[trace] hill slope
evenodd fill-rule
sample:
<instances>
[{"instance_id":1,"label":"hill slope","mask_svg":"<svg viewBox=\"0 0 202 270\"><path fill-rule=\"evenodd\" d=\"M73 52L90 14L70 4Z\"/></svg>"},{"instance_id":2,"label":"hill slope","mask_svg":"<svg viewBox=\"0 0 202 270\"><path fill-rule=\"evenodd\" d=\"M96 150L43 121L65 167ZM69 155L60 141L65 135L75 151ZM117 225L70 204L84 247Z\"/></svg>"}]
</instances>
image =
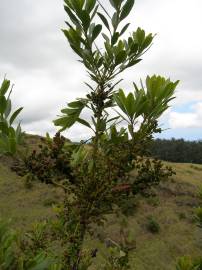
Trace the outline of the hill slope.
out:
<instances>
[{"instance_id":1,"label":"hill slope","mask_svg":"<svg viewBox=\"0 0 202 270\"><path fill-rule=\"evenodd\" d=\"M131 263L136 270L170 270L175 269L175 264L177 257L184 255L198 256L202 254L202 229L198 228L194 221L194 207L198 206L200 201L197 195L197 190L201 186L202 176L202 165L182 164L170 164L178 174L166 182L161 184L156 191L157 197L146 199L139 198L137 201L137 206L133 217L128 218L124 231L130 241L130 244L137 246L131 253ZM29 228L34 221L45 219L53 215L52 208L52 204L58 202L61 196L61 191L45 184L35 183L32 189L26 189L23 182L23 179L19 177L8 168L5 162L0 164L0 218L12 219L11 223L13 227L24 230ZM121 217L110 216L104 230L100 228L94 228L98 238L103 240L109 237L116 241L120 241L120 224L124 222ZM155 221L160 225L160 229L159 233L153 234L147 230L148 220L148 216L152 216ZM103 246L98 240L94 241L86 238L86 245L96 247L102 250ZM98 257L98 264L102 264L102 259Z\"/></svg>"}]
</instances>

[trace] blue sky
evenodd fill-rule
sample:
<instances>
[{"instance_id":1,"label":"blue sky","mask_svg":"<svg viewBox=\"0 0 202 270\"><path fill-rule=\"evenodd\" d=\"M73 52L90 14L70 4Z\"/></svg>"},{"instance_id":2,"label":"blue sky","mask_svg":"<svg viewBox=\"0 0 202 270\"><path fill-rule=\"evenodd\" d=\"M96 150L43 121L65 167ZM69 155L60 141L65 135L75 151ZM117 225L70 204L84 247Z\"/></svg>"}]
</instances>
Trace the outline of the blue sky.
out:
<instances>
[{"instance_id":1,"label":"blue sky","mask_svg":"<svg viewBox=\"0 0 202 270\"><path fill-rule=\"evenodd\" d=\"M13 95L15 106L25 106L21 117L23 129L27 132L43 135L47 132L54 134L56 130L52 122L63 106L77 97L85 96L87 89L82 82L88 80L85 70L69 47L60 29L65 26L64 22L67 18L63 9L63 2L56 0L43 0L39 1L27 0L0 0L0 32L1 36L0 49L0 80L2 80L5 72L15 85ZM136 4L129 18L130 24L129 33L139 26L149 32L157 34L152 47L144 56L141 63L123 74L124 81L119 85L128 92L132 90L132 81L138 82L140 78L144 79L148 75L158 74L180 81L176 94L176 99L172 102L171 107L162 117L160 121L167 130L162 133L160 137L171 138L184 138L188 140L202 139L202 37L201 32L202 18L201 14L202 6L202 0L136 0ZM68 137L75 140L84 139L90 135L86 129L78 125L64 134ZM110 0L99 0L108 8Z\"/></svg>"}]
</instances>

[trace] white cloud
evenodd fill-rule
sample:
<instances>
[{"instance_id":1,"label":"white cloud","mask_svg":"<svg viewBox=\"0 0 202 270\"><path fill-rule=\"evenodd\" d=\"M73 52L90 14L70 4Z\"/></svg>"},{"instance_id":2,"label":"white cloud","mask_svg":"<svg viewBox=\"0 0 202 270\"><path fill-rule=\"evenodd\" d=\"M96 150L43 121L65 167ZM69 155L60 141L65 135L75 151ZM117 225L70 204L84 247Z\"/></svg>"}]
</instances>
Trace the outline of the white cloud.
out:
<instances>
[{"instance_id":1,"label":"white cloud","mask_svg":"<svg viewBox=\"0 0 202 270\"><path fill-rule=\"evenodd\" d=\"M189 113L183 112L185 113L174 112L170 112L169 117L169 124L171 128L202 128L202 102L199 102L193 106L193 112Z\"/></svg>"}]
</instances>

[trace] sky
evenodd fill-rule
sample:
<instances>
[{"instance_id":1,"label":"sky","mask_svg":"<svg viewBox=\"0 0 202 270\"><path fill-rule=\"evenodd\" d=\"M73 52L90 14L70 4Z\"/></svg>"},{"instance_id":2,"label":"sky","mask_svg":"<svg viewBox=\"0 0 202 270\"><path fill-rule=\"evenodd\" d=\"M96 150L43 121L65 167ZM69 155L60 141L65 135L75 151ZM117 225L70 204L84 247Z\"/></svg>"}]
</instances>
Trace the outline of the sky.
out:
<instances>
[{"instance_id":1,"label":"sky","mask_svg":"<svg viewBox=\"0 0 202 270\"><path fill-rule=\"evenodd\" d=\"M23 130L28 133L44 135L48 132L52 135L57 131L52 122L57 116L65 105L78 97L84 97L88 90L83 81L89 81L84 67L77 61L78 57L73 53L61 31L65 26L64 21L68 19L63 9L63 0L0 0L0 81L2 81L5 75L11 80L14 85L12 96L14 107L24 106L23 111L19 118L22 122ZM202 0L136 0L134 8L127 20L131 22L129 33L140 27L147 32L156 34L152 47L143 57L143 61L122 74L123 82L119 85L128 92L133 90L132 83L139 82L140 78L144 80L146 76L156 74L169 77L173 80L181 80L176 92L176 98L169 109L160 119L161 128L165 131L158 136L162 138L183 138L187 140L197 140L202 139L202 37L201 32L202 18L201 14L202 8ZM88 138L89 134L85 127L77 125L64 133L69 139L76 140ZM109 10L109 0L99 0Z\"/></svg>"}]
</instances>

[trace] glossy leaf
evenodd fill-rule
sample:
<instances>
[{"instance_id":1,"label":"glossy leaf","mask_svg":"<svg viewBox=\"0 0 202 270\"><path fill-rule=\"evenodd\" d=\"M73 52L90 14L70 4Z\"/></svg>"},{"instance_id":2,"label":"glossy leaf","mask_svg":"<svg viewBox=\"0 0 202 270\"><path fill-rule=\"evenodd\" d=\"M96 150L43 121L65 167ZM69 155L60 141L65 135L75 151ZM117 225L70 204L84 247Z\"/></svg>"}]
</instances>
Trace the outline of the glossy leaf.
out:
<instances>
[{"instance_id":1,"label":"glossy leaf","mask_svg":"<svg viewBox=\"0 0 202 270\"><path fill-rule=\"evenodd\" d=\"M123 35L128 28L130 24L131 23L127 23L122 29L120 32L120 35Z\"/></svg>"},{"instance_id":2,"label":"glossy leaf","mask_svg":"<svg viewBox=\"0 0 202 270\"><path fill-rule=\"evenodd\" d=\"M0 121L0 131L4 134L8 135L9 133L9 129L8 125L6 121Z\"/></svg>"},{"instance_id":3,"label":"glossy leaf","mask_svg":"<svg viewBox=\"0 0 202 270\"><path fill-rule=\"evenodd\" d=\"M115 64L118 65L125 61L125 60L127 56L126 51L123 50L122 52L121 50L115 58Z\"/></svg>"},{"instance_id":4,"label":"glossy leaf","mask_svg":"<svg viewBox=\"0 0 202 270\"><path fill-rule=\"evenodd\" d=\"M109 0L112 6L116 9L116 5L114 1L115 0Z\"/></svg>"},{"instance_id":5,"label":"glossy leaf","mask_svg":"<svg viewBox=\"0 0 202 270\"><path fill-rule=\"evenodd\" d=\"M119 32L115 32L113 36L112 35L111 44L114 45L117 43L119 36Z\"/></svg>"},{"instance_id":6,"label":"glossy leaf","mask_svg":"<svg viewBox=\"0 0 202 270\"><path fill-rule=\"evenodd\" d=\"M78 122L83 125L89 128L91 128L90 124L85 120L80 118L78 118L77 121Z\"/></svg>"},{"instance_id":7,"label":"glossy leaf","mask_svg":"<svg viewBox=\"0 0 202 270\"><path fill-rule=\"evenodd\" d=\"M10 86L10 81L6 79L5 78L0 88L0 95L4 96L8 90Z\"/></svg>"},{"instance_id":8,"label":"glossy leaf","mask_svg":"<svg viewBox=\"0 0 202 270\"><path fill-rule=\"evenodd\" d=\"M104 15L98 12L97 14L100 18L108 30L110 31L109 23L108 22Z\"/></svg>"},{"instance_id":9,"label":"glossy leaf","mask_svg":"<svg viewBox=\"0 0 202 270\"><path fill-rule=\"evenodd\" d=\"M10 124L11 125L12 125L16 118L20 113L22 111L23 107L21 107L15 111L12 115L9 122Z\"/></svg>"},{"instance_id":10,"label":"glossy leaf","mask_svg":"<svg viewBox=\"0 0 202 270\"><path fill-rule=\"evenodd\" d=\"M3 114L5 111L7 106L7 102L5 96L0 95L0 114Z\"/></svg>"},{"instance_id":11,"label":"glossy leaf","mask_svg":"<svg viewBox=\"0 0 202 270\"><path fill-rule=\"evenodd\" d=\"M96 0L86 0L85 10L90 14L93 9L94 9L96 2Z\"/></svg>"},{"instance_id":12,"label":"glossy leaf","mask_svg":"<svg viewBox=\"0 0 202 270\"><path fill-rule=\"evenodd\" d=\"M80 16L84 30L87 31L88 27L89 29L90 21L90 17L87 11L86 10L82 10L84 11L81 11Z\"/></svg>"},{"instance_id":13,"label":"glossy leaf","mask_svg":"<svg viewBox=\"0 0 202 270\"><path fill-rule=\"evenodd\" d=\"M98 26L97 24L93 30L92 37L92 42L96 39L102 30L102 25L98 24Z\"/></svg>"},{"instance_id":14,"label":"glossy leaf","mask_svg":"<svg viewBox=\"0 0 202 270\"><path fill-rule=\"evenodd\" d=\"M118 14L116 11L113 15L112 20L112 24L114 28L116 28L118 24Z\"/></svg>"},{"instance_id":15,"label":"glossy leaf","mask_svg":"<svg viewBox=\"0 0 202 270\"><path fill-rule=\"evenodd\" d=\"M64 8L72 22L77 26L80 26L80 23L78 19L77 18L67 6L64 6Z\"/></svg>"},{"instance_id":16,"label":"glossy leaf","mask_svg":"<svg viewBox=\"0 0 202 270\"><path fill-rule=\"evenodd\" d=\"M7 103L6 108L4 114L6 119L8 117L11 112L11 100L9 99L7 99Z\"/></svg>"},{"instance_id":17,"label":"glossy leaf","mask_svg":"<svg viewBox=\"0 0 202 270\"><path fill-rule=\"evenodd\" d=\"M131 11L135 2L134 0L127 0L125 4L122 9L121 15L120 16L120 20L122 20L126 18L129 14Z\"/></svg>"}]
</instances>

